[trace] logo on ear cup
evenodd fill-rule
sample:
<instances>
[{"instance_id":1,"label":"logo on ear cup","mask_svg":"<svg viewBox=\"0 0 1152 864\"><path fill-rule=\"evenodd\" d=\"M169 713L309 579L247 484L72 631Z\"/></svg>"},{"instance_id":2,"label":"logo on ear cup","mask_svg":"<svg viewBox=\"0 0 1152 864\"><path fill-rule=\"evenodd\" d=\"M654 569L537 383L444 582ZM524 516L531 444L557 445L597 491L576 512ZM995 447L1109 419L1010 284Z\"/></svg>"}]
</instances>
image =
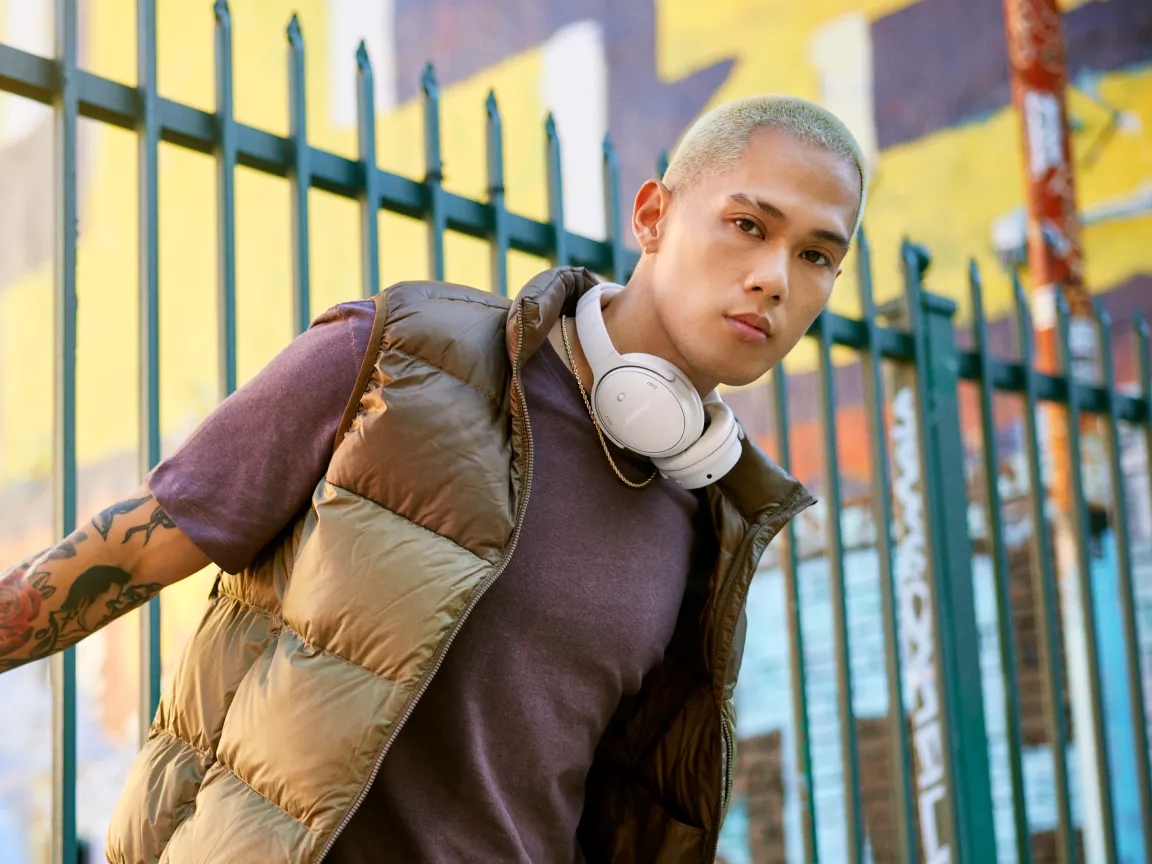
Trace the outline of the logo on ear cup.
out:
<instances>
[{"instance_id":1,"label":"logo on ear cup","mask_svg":"<svg viewBox=\"0 0 1152 864\"><path fill-rule=\"evenodd\" d=\"M650 402L644 402L627 417L623 423L623 427L626 428L632 424L639 416L648 410L650 406Z\"/></svg>"},{"instance_id":2,"label":"logo on ear cup","mask_svg":"<svg viewBox=\"0 0 1152 864\"><path fill-rule=\"evenodd\" d=\"M605 429L617 444L640 454L649 456L675 453L683 449L687 430L687 419L679 401L666 383L650 370L633 366L615 368L602 377L593 397L594 411Z\"/></svg>"}]
</instances>

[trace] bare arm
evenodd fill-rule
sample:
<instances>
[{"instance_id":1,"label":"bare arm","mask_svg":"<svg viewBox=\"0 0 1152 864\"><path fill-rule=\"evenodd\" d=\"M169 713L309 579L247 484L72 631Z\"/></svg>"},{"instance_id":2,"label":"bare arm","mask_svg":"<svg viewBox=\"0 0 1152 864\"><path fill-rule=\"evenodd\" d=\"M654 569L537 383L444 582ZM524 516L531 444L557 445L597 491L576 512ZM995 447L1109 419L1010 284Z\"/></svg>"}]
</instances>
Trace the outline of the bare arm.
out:
<instances>
[{"instance_id":1,"label":"bare arm","mask_svg":"<svg viewBox=\"0 0 1152 864\"><path fill-rule=\"evenodd\" d=\"M178 529L145 487L129 498L112 505L61 542L0 573L0 673L63 650L152 598L164 587L189 576L210 563L208 558Z\"/></svg>"}]
</instances>

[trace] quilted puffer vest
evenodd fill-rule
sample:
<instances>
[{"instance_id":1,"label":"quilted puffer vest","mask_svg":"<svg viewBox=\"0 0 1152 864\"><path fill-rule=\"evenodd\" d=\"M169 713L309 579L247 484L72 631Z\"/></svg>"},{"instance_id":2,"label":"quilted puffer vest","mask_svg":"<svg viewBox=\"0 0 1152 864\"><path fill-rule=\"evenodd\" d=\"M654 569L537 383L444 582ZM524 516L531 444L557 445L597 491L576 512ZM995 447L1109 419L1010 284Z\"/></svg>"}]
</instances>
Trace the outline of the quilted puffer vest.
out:
<instances>
[{"instance_id":1,"label":"quilted puffer vest","mask_svg":"<svg viewBox=\"0 0 1152 864\"><path fill-rule=\"evenodd\" d=\"M191 638L116 807L106 848L110 862L193 864L320 861L352 815L467 616L514 554L532 484L532 437L519 372L555 322L595 280L584 270L562 268L539 275L511 302L491 294L442 283L402 283L378 294L372 342L338 434L334 456L306 511L261 558L240 574L219 574L202 622ZM813 500L803 488L746 441L740 463L708 496L719 552L714 567L696 576L700 599L682 623L664 662L616 713L589 774L579 844L587 862L700 862L713 860L721 821L730 796L735 734L732 695L743 646L747 589L764 547L789 519Z\"/></svg>"}]
</instances>

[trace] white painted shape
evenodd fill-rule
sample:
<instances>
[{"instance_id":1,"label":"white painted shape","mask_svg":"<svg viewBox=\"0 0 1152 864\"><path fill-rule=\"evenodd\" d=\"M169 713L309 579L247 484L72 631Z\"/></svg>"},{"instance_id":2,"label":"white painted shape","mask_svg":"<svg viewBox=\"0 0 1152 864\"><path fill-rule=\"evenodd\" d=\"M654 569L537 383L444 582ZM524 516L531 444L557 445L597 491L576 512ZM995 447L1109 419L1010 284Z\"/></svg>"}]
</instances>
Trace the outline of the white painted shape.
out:
<instances>
[{"instance_id":1,"label":"white painted shape","mask_svg":"<svg viewBox=\"0 0 1152 864\"><path fill-rule=\"evenodd\" d=\"M355 126L357 122L356 52L361 41L365 42L373 72L375 110L377 115L389 112L395 107L397 99L397 78L395 32L395 0L327 0L328 22L328 85L331 123L337 128Z\"/></svg>"},{"instance_id":2,"label":"white painted shape","mask_svg":"<svg viewBox=\"0 0 1152 864\"><path fill-rule=\"evenodd\" d=\"M603 34L599 22L587 20L574 23L555 32L542 47L541 100L546 109L552 111L560 138L564 200L564 218L568 231L599 239L606 238L602 146L608 123L608 69Z\"/></svg>"},{"instance_id":3,"label":"white painted shape","mask_svg":"<svg viewBox=\"0 0 1152 864\"><path fill-rule=\"evenodd\" d=\"M873 76L873 48L871 34L871 23L863 12L853 11L834 18L816 30L809 44L809 59L819 75L820 88L819 103L843 121L856 138L870 167L875 166L879 155L875 122Z\"/></svg>"},{"instance_id":4,"label":"white painted shape","mask_svg":"<svg viewBox=\"0 0 1152 864\"><path fill-rule=\"evenodd\" d=\"M1052 93L1029 91L1024 94L1024 119L1026 127L1029 171L1033 179L1039 178L1053 168L1061 167L1064 162L1062 139L1062 115L1059 102Z\"/></svg>"},{"instance_id":5,"label":"white painted shape","mask_svg":"<svg viewBox=\"0 0 1152 864\"><path fill-rule=\"evenodd\" d=\"M9 0L3 6L4 16L1 40L6 44L24 51L50 57L54 52L53 10L51 0ZM48 109L38 103L4 93L0 98L0 149L24 139L37 127L43 123L48 115Z\"/></svg>"}]
</instances>

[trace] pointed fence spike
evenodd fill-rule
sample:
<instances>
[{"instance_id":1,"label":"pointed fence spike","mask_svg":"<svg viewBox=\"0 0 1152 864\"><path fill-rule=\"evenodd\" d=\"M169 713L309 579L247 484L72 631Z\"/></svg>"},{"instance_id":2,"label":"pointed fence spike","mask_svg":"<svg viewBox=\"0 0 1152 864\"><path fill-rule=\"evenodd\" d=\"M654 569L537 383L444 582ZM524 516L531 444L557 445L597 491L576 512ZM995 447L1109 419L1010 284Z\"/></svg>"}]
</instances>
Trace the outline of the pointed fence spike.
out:
<instances>
[{"instance_id":1,"label":"pointed fence spike","mask_svg":"<svg viewBox=\"0 0 1152 864\"><path fill-rule=\"evenodd\" d=\"M1095 296L1092 301L1094 315L1101 327L1110 329L1112 324L1111 317L1104 304L1101 297Z\"/></svg>"},{"instance_id":2,"label":"pointed fence spike","mask_svg":"<svg viewBox=\"0 0 1152 864\"><path fill-rule=\"evenodd\" d=\"M287 33L289 41L295 46L299 47L302 43L302 31L297 13L293 15L287 27Z\"/></svg>"},{"instance_id":3,"label":"pointed fence spike","mask_svg":"<svg viewBox=\"0 0 1152 864\"><path fill-rule=\"evenodd\" d=\"M932 256L926 246L908 241L907 248L914 257L916 263L919 269L919 274L922 278L930 268L932 261Z\"/></svg>"},{"instance_id":4,"label":"pointed fence spike","mask_svg":"<svg viewBox=\"0 0 1152 864\"><path fill-rule=\"evenodd\" d=\"M662 181L669 167L669 153L667 149L662 149L657 157L656 166L657 179Z\"/></svg>"},{"instance_id":5,"label":"pointed fence spike","mask_svg":"<svg viewBox=\"0 0 1152 864\"><path fill-rule=\"evenodd\" d=\"M1059 318L1068 318L1070 314L1070 308L1064 292L1060 287L1055 292L1055 307Z\"/></svg>"},{"instance_id":6,"label":"pointed fence spike","mask_svg":"<svg viewBox=\"0 0 1152 864\"><path fill-rule=\"evenodd\" d=\"M438 84L434 67L433 62L428 62L425 66L420 78L420 83L423 91L427 96L432 97L438 96Z\"/></svg>"},{"instance_id":7,"label":"pointed fence spike","mask_svg":"<svg viewBox=\"0 0 1152 864\"><path fill-rule=\"evenodd\" d=\"M971 312L973 333L977 334L985 328L984 314L982 274L975 258L970 258L968 264L969 295L971 304Z\"/></svg>"},{"instance_id":8,"label":"pointed fence spike","mask_svg":"<svg viewBox=\"0 0 1152 864\"><path fill-rule=\"evenodd\" d=\"M365 41L361 40L355 54L357 64L362 70L371 71L371 62Z\"/></svg>"},{"instance_id":9,"label":"pointed fence spike","mask_svg":"<svg viewBox=\"0 0 1152 864\"><path fill-rule=\"evenodd\" d=\"M1134 350L1136 354L1136 367L1139 378L1142 394L1145 399L1152 399L1152 355L1149 350L1152 345L1152 332L1144 315L1140 310L1135 310L1132 316L1132 323L1134 339ZM1148 410L1152 413L1152 404L1148 404ZM1152 424L1152 416L1145 421ZM1152 442L1149 442L1149 449L1152 453Z\"/></svg>"},{"instance_id":10,"label":"pointed fence spike","mask_svg":"<svg viewBox=\"0 0 1152 864\"><path fill-rule=\"evenodd\" d=\"M1013 270L1011 279L1014 301L1018 312L1022 311L1025 314L1030 314L1030 312L1025 294L1020 279L1018 270Z\"/></svg>"}]
</instances>

